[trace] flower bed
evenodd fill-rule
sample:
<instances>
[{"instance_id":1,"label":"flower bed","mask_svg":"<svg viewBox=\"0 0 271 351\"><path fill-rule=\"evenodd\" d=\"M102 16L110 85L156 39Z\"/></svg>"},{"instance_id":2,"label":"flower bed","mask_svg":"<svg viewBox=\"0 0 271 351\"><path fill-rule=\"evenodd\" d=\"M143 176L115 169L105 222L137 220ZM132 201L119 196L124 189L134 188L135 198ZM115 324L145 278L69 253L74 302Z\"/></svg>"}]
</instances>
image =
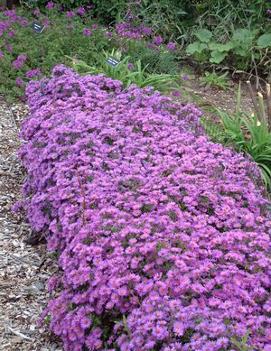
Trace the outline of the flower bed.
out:
<instances>
[{"instance_id":1,"label":"flower bed","mask_svg":"<svg viewBox=\"0 0 271 351\"><path fill-rule=\"evenodd\" d=\"M63 340L65 350L112 350L130 351L161 350L204 351L241 350L237 342L245 343L254 350L270 351L271 327L270 217L266 208L267 203L256 186L257 171L252 163L230 150L209 141L199 126L200 111L191 105L178 104L149 89L142 90L134 86L124 90L120 82L101 76L80 76L63 66L57 66L50 80L34 81L29 84L27 91L30 113L22 128L22 137L26 142L19 153L29 175L24 187L24 205L32 228L47 235L49 250L58 252L60 273L49 281L49 289L54 292L46 312L50 318L50 329Z\"/></svg>"}]
</instances>

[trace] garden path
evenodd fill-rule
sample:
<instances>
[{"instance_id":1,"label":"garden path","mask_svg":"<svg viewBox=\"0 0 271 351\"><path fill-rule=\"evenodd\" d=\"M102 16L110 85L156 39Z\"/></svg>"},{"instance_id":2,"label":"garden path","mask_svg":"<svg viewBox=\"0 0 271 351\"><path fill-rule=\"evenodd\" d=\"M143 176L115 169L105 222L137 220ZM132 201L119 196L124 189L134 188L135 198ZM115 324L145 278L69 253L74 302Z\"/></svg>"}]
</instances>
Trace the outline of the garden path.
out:
<instances>
[{"instance_id":1,"label":"garden path","mask_svg":"<svg viewBox=\"0 0 271 351\"><path fill-rule=\"evenodd\" d=\"M19 197L20 189L24 176L24 172L16 155L19 144L18 135L20 122L27 112L26 108L23 104L10 106L0 98L0 215L0 351L61 351L62 349L57 342L42 328L37 327L36 322L48 299L48 295L45 288L46 282L54 269L52 261L46 254L45 245L29 246L24 241L30 233L29 227L19 216L12 213L11 207Z\"/></svg>"}]
</instances>

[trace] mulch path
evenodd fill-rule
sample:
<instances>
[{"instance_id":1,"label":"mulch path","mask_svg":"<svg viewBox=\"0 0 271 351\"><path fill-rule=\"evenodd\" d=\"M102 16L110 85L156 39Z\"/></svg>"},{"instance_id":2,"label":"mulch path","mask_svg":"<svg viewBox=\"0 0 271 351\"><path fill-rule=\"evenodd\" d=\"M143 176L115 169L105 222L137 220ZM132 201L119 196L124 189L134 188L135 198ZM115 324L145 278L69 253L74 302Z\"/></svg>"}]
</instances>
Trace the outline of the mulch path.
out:
<instances>
[{"instance_id":1,"label":"mulch path","mask_svg":"<svg viewBox=\"0 0 271 351\"><path fill-rule=\"evenodd\" d=\"M46 287L47 280L57 268L54 262L47 253L45 245L30 246L25 243L25 239L29 237L31 231L28 225L20 215L15 215L11 210L12 205L20 198L20 189L24 179L24 171L17 157L17 150L20 144L18 136L21 121L27 113L27 108L24 104L9 105L0 97L0 216L0 350L11 351L62 351L60 344L42 327L37 327L37 321L49 298Z\"/></svg>"}]
</instances>

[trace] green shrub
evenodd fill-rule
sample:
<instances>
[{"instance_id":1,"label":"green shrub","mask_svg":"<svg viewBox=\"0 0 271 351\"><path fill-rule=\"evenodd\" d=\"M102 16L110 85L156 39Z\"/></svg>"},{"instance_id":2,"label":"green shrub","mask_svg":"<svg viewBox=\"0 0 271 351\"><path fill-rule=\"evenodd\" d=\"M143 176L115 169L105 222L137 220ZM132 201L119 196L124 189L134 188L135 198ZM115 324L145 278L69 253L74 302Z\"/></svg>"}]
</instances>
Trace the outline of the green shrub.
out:
<instances>
[{"instance_id":1,"label":"green shrub","mask_svg":"<svg viewBox=\"0 0 271 351\"><path fill-rule=\"evenodd\" d=\"M259 106L255 106L255 113L249 114L240 110L241 92L241 86L240 84L237 96L237 103L236 112L232 113L227 112L220 109L215 109L218 115L221 123L217 124L204 120L203 124L207 132L211 137L214 140L224 144L233 146L237 151L246 153L251 156L258 165L261 172L262 178L268 190L271 190L271 125L267 115L265 115L265 109L261 95L259 99ZM270 95L270 86L268 90Z\"/></svg>"},{"instance_id":2,"label":"green shrub","mask_svg":"<svg viewBox=\"0 0 271 351\"><path fill-rule=\"evenodd\" d=\"M171 74L177 74L179 71L179 67L177 59L177 53L166 50L163 46L154 48L149 47L145 41L126 40L124 44L128 55L130 55L135 60L141 60L143 66L147 66L146 70L150 73L154 72L158 74L166 73Z\"/></svg>"},{"instance_id":3,"label":"green shrub","mask_svg":"<svg viewBox=\"0 0 271 351\"><path fill-rule=\"evenodd\" d=\"M225 90L229 87L229 81L227 77L228 73L229 72L225 72L225 73L220 75L215 72L205 72L204 76L200 78L201 83L208 87L213 87Z\"/></svg>"},{"instance_id":4,"label":"green shrub","mask_svg":"<svg viewBox=\"0 0 271 351\"><path fill-rule=\"evenodd\" d=\"M166 74L156 74L147 72L147 66L143 66L140 60L135 61L134 62L130 56L123 56L121 52L117 50L113 50L110 52L105 52L101 56L98 64L91 66L87 64L83 61L70 58L73 64L73 66L80 74L104 74L109 77L122 81L127 88L130 84L135 84L142 88L149 86L152 86L155 90L164 91L171 91L178 88L176 75ZM109 58L116 58L119 62L116 66L112 66L107 62Z\"/></svg>"},{"instance_id":5,"label":"green shrub","mask_svg":"<svg viewBox=\"0 0 271 351\"><path fill-rule=\"evenodd\" d=\"M260 122L254 114L248 115L241 113L231 115L225 112L218 110L224 129L225 135L225 142L234 145L238 151L242 151L249 154L259 166L261 171L262 176L267 188L271 189L271 134L268 130L268 125L265 121Z\"/></svg>"},{"instance_id":6,"label":"green shrub","mask_svg":"<svg viewBox=\"0 0 271 351\"><path fill-rule=\"evenodd\" d=\"M125 13L125 12L127 8L127 4L128 2L124 0L117 0L119 1L111 0L93 0L92 3L94 5L93 10L93 14L98 20L104 24L110 24L114 22L115 22L121 18L121 14Z\"/></svg>"},{"instance_id":7,"label":"green shrub","mask_svg":"<svg viewBox=\"0 0 271 351\"><path fill-rule=\"evenodd\" d=\"M90 1L88 0L56 0L58 1L54 1L57 5L61 6L65 9L71 9L76 8L80 6L86 6L90 4ZM48 2L48 0L24 0L20 2L27 6L32 7L37 7L37 6L41 7L45 7Z\"/></svg>"},{"instance_id":8,"label":"green shrub","mask_svg":"<svg viewBox=\"0 0 271 351\"><path fill-rule=\"evenodd\" d=\"M84 28L91 28L93 22L86 19L84 24L80 18L67 19L65 15L52 10L48 11L45 15L40 15L37 21L48 24L41 33L37 33L32 29L31 24L34 19L31 15L28 10L21 9L18 14L28 18L29 22L28 26L22 26L16 21L13 22L9 30L14 32L14 36L10 37L7 31L3 35L0 50L3 56L0 60L0 93L10 97L15 97L22 96L24 92L24 82L28 82L27 72L34 69L40 69L42 75L46 75L50 73L53 66L59 63L69 63L65 56L76 56L90 64L93 65L99 60L101 51L109 49L111 45L103 29L89 29L92 36L87 36L83 34ZM25 63L18 69L13 67L17 57L24 53L27 57ZM0 21L6 20L6 17L0 14ZM8 52L7 45L12 46L12 52ZM17 78L17 86L15 82Z\"/></svg>"}]
</instances>

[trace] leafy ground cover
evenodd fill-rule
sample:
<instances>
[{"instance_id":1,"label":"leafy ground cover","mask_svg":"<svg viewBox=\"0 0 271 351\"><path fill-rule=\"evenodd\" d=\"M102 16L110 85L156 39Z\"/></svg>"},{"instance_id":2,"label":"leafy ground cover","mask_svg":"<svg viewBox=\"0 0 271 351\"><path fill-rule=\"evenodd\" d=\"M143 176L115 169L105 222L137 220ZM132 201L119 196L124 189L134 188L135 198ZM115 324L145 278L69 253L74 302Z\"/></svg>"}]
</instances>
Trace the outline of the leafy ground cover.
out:
<instances>
[{"instance_id":1,"label":"leafy ground cover","mask_svg":"<svg viewBox=\"0 0 271 351\"><path fill-rule=\"evenodd\" d=\"M122 54L122 58L129 57L130 71L139 62L147 74L179 74L185 60L196 62L212 71L214 67L223 67L240 73L245 71L254 76L261 76L269 81L270 69L270 54L271 40L270 13L267 1L255 0L250 4L240 1L236 10L232 0L227 0L225 4L219 0L191 3L186 1L176 2L175 0L114 2L110 0L96 1L90 6L84 1L38 2L26 3L27 7L23 6L16 10L0 11L0 66L1 78L0 93L10 96L22 96L25 85L30 79L49 74L54 65L61 63L70 64L67 56L83 61L91 67L102 67L104 63L103 51L119 50ZM203 78L209 82L221 83L221 79L214 72ZM43 28L42 33L37 33L32 29L33 22L38 22Z\"/></svg>"},{"instance_id":2,"label":"leafy ground cover","mask_svg":"<svg viewBox=\"0 0 271 351\"><path fill-rule=\"evenodd\" d=\"M72 11L62 11L54 2L49 2L45 8L41 10L37 8L31 10L23 7L15 10L5 10L0 13L0 94L4 94L8 99L23 97L26 84L31 80L36 79L49 75L52 68L57 64L64 63L72 66L74 59L83 62L88 66L106 74L113 73L119 73L117 78L121 79L125 77L129 80L136 83L142 82L154 84L156 88L164 90L165 83L177 80L174 76L178 70L176 59L174 43L170 43L168 48L154 36L152 46L148 48L148 40L152 43L150 28L144 26L134 32L129 31L125 26L119 25L114 29L101 26L85 8L80 7ZM112 52L119 53L122 61L118 68L112 69L106 63L106 58ZM32 28L35 23L41 26L42 32L37 32ZM157 74L164 74L163 78ZM133 33L134 38L130 38Z\"/></svg>"},{"instance_id":3,"label":"leafy ground cover","mask_svg":"<svg viewBox=\"0 0 271 351\"><path fill-rule=\"evenodd\" d=\"M57 253L60 272L50 280L49 287L54 293L44 316L51 330L62 339L66 350L117 350L126 351L161 350L166 351L249 350L270 351L271 324L270 229L270 213L258 183L259 173L254 163L231 150L209 141L199 123L200 111L190 104L186 105L174 102L149 88L141 89L132 85L126 89L121 82L100 75L83 77L63 66L56 66L51 79L31 82L26 90L31 113L22 127L23 144L20 155L29 175L24 186L24 207L33 230L46 234L49 249Z\"/></svg>"}]
</instances>

